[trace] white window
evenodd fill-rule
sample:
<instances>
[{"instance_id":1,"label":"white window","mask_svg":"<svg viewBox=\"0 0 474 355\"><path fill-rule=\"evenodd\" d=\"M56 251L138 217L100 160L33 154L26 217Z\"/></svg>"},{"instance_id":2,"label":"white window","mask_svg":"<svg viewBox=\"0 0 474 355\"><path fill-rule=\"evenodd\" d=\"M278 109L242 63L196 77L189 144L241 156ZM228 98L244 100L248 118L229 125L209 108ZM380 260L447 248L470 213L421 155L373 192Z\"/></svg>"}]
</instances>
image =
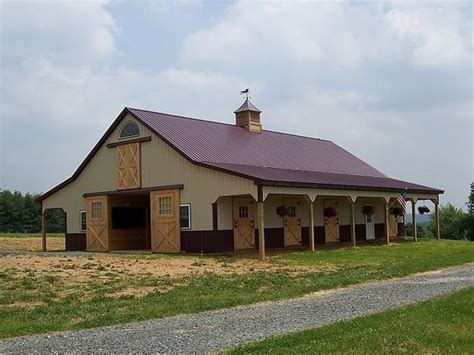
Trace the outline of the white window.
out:
<instances>
[{"instance_id":1,"label":"white window","mask_svg":"<svg viewBox=\"0 0 474 355\"><path fill-rule=\"evenodd\" d=\"M86 223L86 212L85 210L81 210L80 213L80 227L81 231L86 231L87 224Z\"/></svg>"},{"instance_id":2,"label":"white window","mask_svg":"<svg viewBox=\"0 0 474 355\"><path fill-rule=\"evenodd\" d=\"M92 202L91 211L91 219L101 219L102 217L102 203L100 202Z\"/></svg>"},{"instance_id":3,"label":"white window","mask_svg":"<svg viewBox=\"0 0 474 355\"><path fill-rule=\"evenodd\" d=\"M140 134L138 124L132 121L127 121L122 127L119 137L121 139L135 137L139 136Z\"/></svg>"},{"instance_id":4,"label":"white window","mask_svg":"<svg viewBox=\"0 0 474 355\"><path fill-rule=\"evenodd\" d=\"M247 219L248 217L248 206L239 206L239 218L242 219Z\"/></svg>"},{"instance_id":5,"label":"white window","mask_svg":"<svg viewBox=\"0 0 474 355\"><path fill-rule=\"evenodd\" d=\"M162 197L159 197L158 205L159 209L159 215L172 215L172 200L171 196L166 196Z\"/></svg>"},{"instance_id":6,"label":"white window","mask_svg":"<svg viewBox=\"0 0 474 355\"><path fill-rule=\"evenodd\" d=\"M288 216L291 217L296 217L296 207L294 206L289 206L288 209Z\"/></svg>"},{"instance_id":7,"label":"white window","mask_svg":"<svg viewBox=\"0 0 474 355\"><path fill-rule=\"evenodd\" d=\"M190 204L181 204L180 207L180 225L181 229L191 229L191 208Z\"/></svg>"}]
</instances>

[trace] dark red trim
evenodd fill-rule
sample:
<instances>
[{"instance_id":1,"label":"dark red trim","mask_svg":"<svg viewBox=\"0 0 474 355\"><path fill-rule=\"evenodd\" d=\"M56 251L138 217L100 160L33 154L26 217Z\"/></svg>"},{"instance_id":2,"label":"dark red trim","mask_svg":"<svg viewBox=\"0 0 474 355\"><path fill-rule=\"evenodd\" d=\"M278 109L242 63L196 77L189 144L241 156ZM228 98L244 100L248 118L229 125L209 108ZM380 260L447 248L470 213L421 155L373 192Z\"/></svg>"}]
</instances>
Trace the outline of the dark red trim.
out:
<instances>
[{"instance_id":1,"label":"dark red trim","mask_svg":"<svg viewBox=\"0 0 474 355\"><path fill-rule=\"evenodd\" d=\"M158 186L143 188L120 190L105 191L88 193L84 193L82 197L88 197L104 195L114 195L131 194L144 193L152 191L163 190L179 189L183 189L185 185L181 184L177 184L173 185L166 185Z\"/></svg>"},{"instance_id":2,"label":"dark red trim","mask_svg":"<svg viewBox=\"0 0 474 355\"><path fill-rule=\"evenodd\" d=\"M144 137L132 139L110 143L106 144L107 148L111 148L123 145L137 143L142 143L151 141L151 136L146 136L148 137Z\"/></svg>"},{"instance_id":3,"label":"dark red trim","mask_svg":"<svg viewBox=\"0 0 474 355\"><path fill-rule=\"evenodd\" d=\"M263 187L262 185L258 185L257 188L258 202L264 202L263 195Z\"/></svg>"},{"instance_id":4,"label":"dark red trim","mask_svg":"<svg viewBox=\"0 0 474 355\"><path fill-rule=\"evenodd\" d=\"M86 249L86 233L66 233L65 238L65 250L70 251L85 251Z\"/></svg>"},{"instance_id":5,"label":"dark red trim","mask_svg":"<svg viewBox=\"0 0 474 355\"><path fill-rule=\"evenodd\" d=\"M216 203L212 203L212 215L213 231L217 231L218 229L218 204Z\"/></svg>"},{"instance_id":6,"label":"dark red trim","mask_svg":"<svg viewBox=\"0 0 474 355\"><path fill-rule=\"evenodd\" d=\"M228 252L233 252L234 248L233 234L233 230L225 230L217 231L206 230L202 231L181 231L181 251L193 253L205 253Z\"/></svg>"}]
</instances>

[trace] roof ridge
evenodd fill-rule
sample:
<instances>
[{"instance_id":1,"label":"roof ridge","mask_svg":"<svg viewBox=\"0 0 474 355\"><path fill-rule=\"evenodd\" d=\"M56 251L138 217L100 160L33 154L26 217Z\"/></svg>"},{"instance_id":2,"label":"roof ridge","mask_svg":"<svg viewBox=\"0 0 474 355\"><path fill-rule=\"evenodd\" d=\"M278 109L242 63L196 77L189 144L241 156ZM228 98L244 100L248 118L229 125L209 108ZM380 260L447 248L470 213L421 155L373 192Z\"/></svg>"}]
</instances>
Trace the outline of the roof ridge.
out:
<instances>
[{"instance_id":1,"label":"roof ridge","mask_svg":"<svg viewBox=\"0 0 474 355\"><path fill-rule=\"evenodd\" d=\"M129 107L125 107L130 110L134 110L146 112L156 114L171 116L184 119L188 119L196 121L218 124L240 128L240 127L236 126L233 124L224 122L208 120L201 118L192 117L174 114L162 112L147 110Z\"/></svg>"},{"instance_id":2,"label":"roof ridge","mask_svg":"<svg viewBox=\"0 0 474 355\"><path fill-rule=\"evenodd\" d=\"M175 117L180 118L209 123L218 124L239 128L242 128L235 125L235 124L217 121L208 120L201 118L192 117L174 114L164 112L154 111L136 108L127 106L126 109L151 113L155 114L166 115ZM316 137L306 136L294 133L282 132L273 130L263 129L262 128L262 132L274 133L278 134L298 137L307 139L324 141L329 142L336 144L332 140Z\"/></svg>"}]
</instances>

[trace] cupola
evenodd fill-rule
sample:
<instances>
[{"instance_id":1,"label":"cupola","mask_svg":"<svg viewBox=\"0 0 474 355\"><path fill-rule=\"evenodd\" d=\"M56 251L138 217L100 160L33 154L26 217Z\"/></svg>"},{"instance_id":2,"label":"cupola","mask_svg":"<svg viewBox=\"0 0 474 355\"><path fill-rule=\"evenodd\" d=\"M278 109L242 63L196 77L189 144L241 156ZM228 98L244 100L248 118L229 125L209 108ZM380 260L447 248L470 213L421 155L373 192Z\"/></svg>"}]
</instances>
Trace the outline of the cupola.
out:
<instances>
[{"instance_id":1,"label":"cupola","mask_svg":"<svg viewBox=\"0 0 474 355\"><path fill-rule=\"evenodd\" d=\"M260 118L261 111L253 105L250 101L249 97L247 96L244 102L238 109L234 111L235 115L235 121L236 125L244 128L251 132L257 133L261 133L262 129Z\"/></svg>"}]
</instances>

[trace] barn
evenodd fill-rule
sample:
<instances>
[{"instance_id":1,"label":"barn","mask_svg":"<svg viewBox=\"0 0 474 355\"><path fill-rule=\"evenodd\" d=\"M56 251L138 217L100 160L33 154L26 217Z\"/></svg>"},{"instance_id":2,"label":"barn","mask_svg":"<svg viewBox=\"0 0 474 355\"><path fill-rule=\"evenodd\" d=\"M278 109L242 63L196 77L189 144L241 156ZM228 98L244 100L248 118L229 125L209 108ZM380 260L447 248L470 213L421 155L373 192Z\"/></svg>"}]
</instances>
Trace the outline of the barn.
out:
<instances>
[{"instance_id":1,"label":"barn","mask_svg":"<svg viewBox=\"0 0 474 355\"><path fill-rule=\"evenodd\" d=\"M439 236L438 202L442 190L391 178L329 140L318 139L262 129L261 112L247 98L235 112L235 124L228 124L126 107L118 116L70 178L40 196L44 225L48 211L61 208L66 214L66 249L96 251L133 250L149 250L153 252L230 252L240 250L258 249L263 260L266 249L305 246L313 251L319 244L345 243L380 239L389 244L392 238L404 236L404 198L411 201L414 213L417 200L430 200L434 202Z\"/></svg>"}]
</instances>

